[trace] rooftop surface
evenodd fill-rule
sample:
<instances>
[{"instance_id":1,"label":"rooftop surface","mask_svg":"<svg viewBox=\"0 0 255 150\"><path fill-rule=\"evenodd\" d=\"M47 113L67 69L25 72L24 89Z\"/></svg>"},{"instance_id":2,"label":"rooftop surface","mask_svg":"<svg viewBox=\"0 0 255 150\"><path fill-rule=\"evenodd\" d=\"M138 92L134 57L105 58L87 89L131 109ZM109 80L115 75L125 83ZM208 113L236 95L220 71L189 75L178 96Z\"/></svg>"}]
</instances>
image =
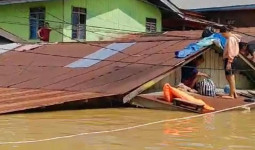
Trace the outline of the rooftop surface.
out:
<instances>
[{"instance_id":1,"label":"rooftop surface","mask_svg":"<svg viewBox=\"0 0 255 150\"><path fill-rule=\"evenodd\" d=\"M203 52L203 50L191 55L184 59L179 59L175 58L175 51L182 49L191 43L199 40L202 31L171 31L163 34L142 36L135 36L124 41L77 43L69 43L49 44L32 47L31 50L27 47L23 49L19 47L18 49L9 51L1 54L0 59L0 90L1 103L0 112L9 112L41 107L46 105L48 106L73 101L81 101L100 97L113 96L123 96L151 80L156 78L179 67L187 61L191 60ZM252 29L246 29L248 33L252 33ZM30 95L23 94L33 92ZM246 32L243 28L242 32Z\"/></svg>"}]
</instances>

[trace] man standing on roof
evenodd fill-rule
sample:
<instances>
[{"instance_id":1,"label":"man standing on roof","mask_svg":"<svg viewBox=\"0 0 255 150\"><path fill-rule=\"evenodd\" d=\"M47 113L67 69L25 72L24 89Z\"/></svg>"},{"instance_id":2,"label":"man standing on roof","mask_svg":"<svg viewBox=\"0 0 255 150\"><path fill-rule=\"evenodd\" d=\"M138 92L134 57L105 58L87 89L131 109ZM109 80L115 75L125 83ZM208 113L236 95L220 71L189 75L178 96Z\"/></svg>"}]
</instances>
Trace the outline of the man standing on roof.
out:
<instances>
[{"instance_id":1,"label":"man standing on roof","mask_svg":"<svg viewBox=\"0 0 255 150\"><path fill-rule=\"evenodd\" d=\"M49 27L49 23L47 22L45 22L43 27L40 28L37 33L40 40L44 42L49 42L51 29Z\"/></svg>"},{"instance_id":2,"label":"man standing on roof","mask_svg":"<svg viewBox=\"0 0 255 150\"><path fill-rule=\"evenodd\" d=\"M235 69L237 69L236 66L237 65L236 62L239 52L239 48L240 36L232 33L230 29L226 27L222 27L220 30L220 33L227 39L227 43L226 43L223 55L224 62L224 66L226 78L230 86L230 92L228 96L223 96L223 98L225 98L232 99L237 98L236 88L235 79Z\"/></svg>"}]
</instances>

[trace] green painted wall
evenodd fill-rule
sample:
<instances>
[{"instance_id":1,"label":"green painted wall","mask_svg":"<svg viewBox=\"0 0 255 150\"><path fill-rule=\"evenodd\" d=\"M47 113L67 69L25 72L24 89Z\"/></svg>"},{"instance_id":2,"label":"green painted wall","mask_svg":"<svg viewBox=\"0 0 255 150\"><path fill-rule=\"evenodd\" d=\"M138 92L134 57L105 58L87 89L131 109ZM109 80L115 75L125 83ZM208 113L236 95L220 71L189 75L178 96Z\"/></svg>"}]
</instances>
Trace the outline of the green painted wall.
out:
<instances>
[{"instance_id":1,"label":"green painted wall","mask_svg":"<svg viewBox=\"0 0 255 150\"><path fill-rule=\"evenodd\" d=\"M54 1L50 2L42 2L32 3L18 4L10 5L0 6L0 27L27 41L34 42L36 42L36 40L29 40L29 8L34 7L39 7L43 6L46 8L46 12L53 15L58 17L62 17L62 7L60 7L61 1ZM54 30L51 35L51 42L63 41L62 40L62 24L56 22L60 22L57 19L47 14L46 15L46 20L50 20L54 21L49 23L51 26L56 29L56 31Z\"/></svg>"},{"instance_id":2,"label":"green painted wall","mask_svg":"<svg viewBox=\"0 0 255 150\"><path fill-rule=\"evenodd\" d=\"M86 40L89 41L107 40L109 39L118 37L126 33L122 30L129 30L136 31L145 32L145 27L146 17L155 18L157 19L157 31L161 31L161 14L159 9L151 5L142 2L138 0L63 0L54 0L49 2L42 2L19 4L0 6L0 27L26 40L34 42L34 40L29 40L29 19L28 21L29 13L29 8L34 7L39 7L44 6L46 9L46 19L50 24L50 26L54 29L51 35L50 41L55 42L62 41L67 42L74 41L70 39L71 37L71 15L72 7L82 7L87 9L87 25ZM119 33L112 33L115 31L111 29L102 29L104 28L108 28L121 29L119 30L114 30ZM95 28L97 27L103 27L101 28Z\"/></svg>"},{"instance_id":3,"label":"green painted wall","mask_svg":"<svg viewBox=\"0 0 255 150\"><path fill-rule=\"evenodd\" d=\"M160 10L151 5L145 3L138 0L96 0L98 1L92 0L87 0L88 19L87 24L90 26L100 26L104 27L115 28L123 30L128 30L144 32L146 31L145 29L146 17L157 18L157 31L161 31L161 15ZM88 27L87 35L88 39L95 40L106 39L112 37L106 37L91 33L96 31L99 34L106 34L105 32L112 32L105 29L99 29L91 27ZM108 34L110 36L115 37L120 34ZM117 32L123 32L122 30Z\"/></svg>"}]
</instances>

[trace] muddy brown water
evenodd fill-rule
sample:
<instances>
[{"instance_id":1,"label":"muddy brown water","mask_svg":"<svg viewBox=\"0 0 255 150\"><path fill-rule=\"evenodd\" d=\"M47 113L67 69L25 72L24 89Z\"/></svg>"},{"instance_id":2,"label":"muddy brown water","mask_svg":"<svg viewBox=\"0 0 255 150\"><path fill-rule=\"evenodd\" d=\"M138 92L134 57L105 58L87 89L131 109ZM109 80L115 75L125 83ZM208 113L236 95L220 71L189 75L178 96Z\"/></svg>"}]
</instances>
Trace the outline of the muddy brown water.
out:
<instances>
[{"instance_id":1,"label":"muddy brown water","mask_svg":"<svg viewBox=\"0 0 255 150\"><path fill-rule=\"evenodd\" d=\"M59 137L69 135L99 131L104 131L129 127L151 122L168 119L179 118L187 116L197 115L196 114L184 112L175 112L143 109L127 108L115 108L113 109L93 109L85 110L63 111L36 113L16 114L6 115L0 116L0 150L90 150L206 150L210 149L215 150L255 150L255 110L247 111L238 110L209 115L188 120L181 120L177 121L160 123L122 131L110 133L97 134L77 136L69 138L34 143L12 144L1 145L7 142L45 139L55 137Z\"/></svg>"}]
</instances>

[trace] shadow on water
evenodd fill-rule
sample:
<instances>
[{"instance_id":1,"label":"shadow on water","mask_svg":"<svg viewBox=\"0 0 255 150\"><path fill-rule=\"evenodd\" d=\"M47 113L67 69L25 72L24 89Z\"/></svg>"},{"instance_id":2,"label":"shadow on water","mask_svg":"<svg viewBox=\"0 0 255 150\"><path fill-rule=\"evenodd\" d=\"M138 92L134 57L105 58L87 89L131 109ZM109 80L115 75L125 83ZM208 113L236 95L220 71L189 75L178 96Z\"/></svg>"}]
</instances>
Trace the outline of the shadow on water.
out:
<instances>
[{"instance_id":1,"label":"shadow on water","mask_svg":"<svg viewBox=\"0 0 255 150\"><path fill-rule=\"evenodd\" d=\"M58 104L50 106L42 106L42 107L25 110L8 113L4 114L5 115L17 114L24 113L36 113L45 112L64 111L76 110L91 109L97 109L116 108L124 108L135 107L131 105L127 103L128 104L124 104L118 97L107 97L105 98L100 98L88 100L78 101L68 102L60 104Z\"/></svg>"}]
</instances>

